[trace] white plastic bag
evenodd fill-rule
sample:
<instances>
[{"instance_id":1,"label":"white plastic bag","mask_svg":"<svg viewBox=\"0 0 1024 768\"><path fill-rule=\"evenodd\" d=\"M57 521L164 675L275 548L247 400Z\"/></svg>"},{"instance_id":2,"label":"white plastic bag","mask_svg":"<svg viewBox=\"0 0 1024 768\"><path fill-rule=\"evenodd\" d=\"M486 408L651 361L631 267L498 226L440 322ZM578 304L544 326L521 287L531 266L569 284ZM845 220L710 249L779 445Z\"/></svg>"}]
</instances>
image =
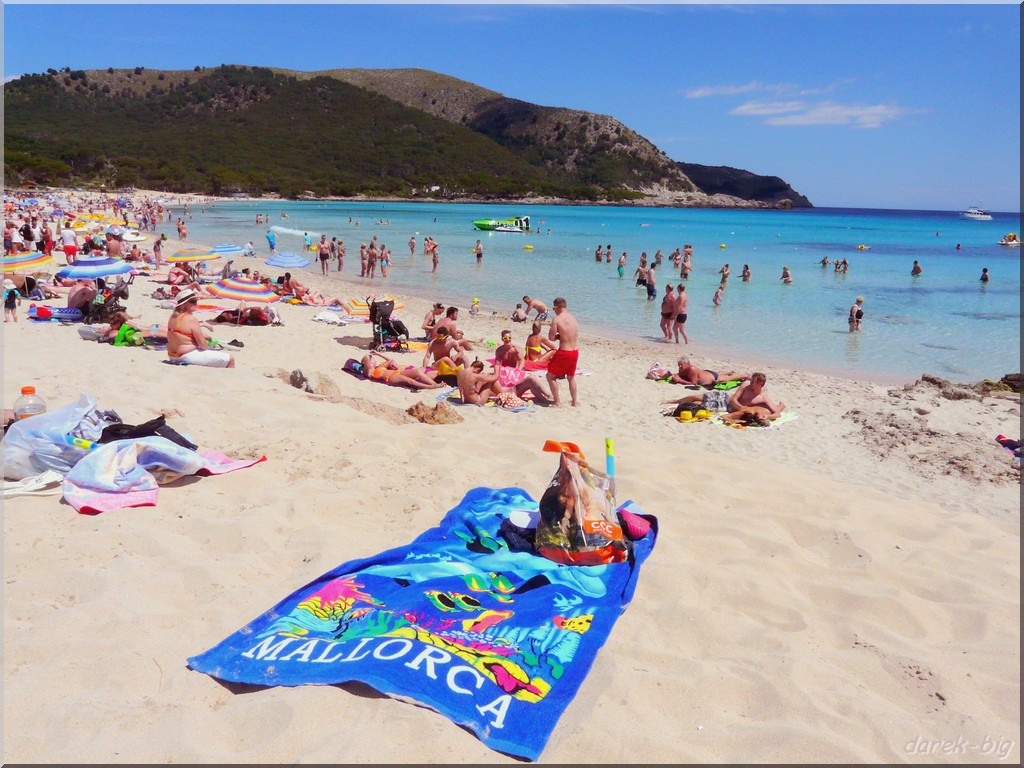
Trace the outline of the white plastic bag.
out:
<instances>
[{"instance_id":1,"label":"white plastic bag","mask_svg":"<svg viewBox=\"0 0 1024 768\"><path fill-rule=\"evenodd\" d=\"M2 441L5 480L18 480L38 475L46 470L52 470L64 475L87 453L89 449L70 444L66 438L72 434L90 439L98 438L99 434L88 436L98 425L101 431L103 425L96 415L96 401L91 395L80 394L78 402L12 423Z\"/></svg>"}]
</instances>

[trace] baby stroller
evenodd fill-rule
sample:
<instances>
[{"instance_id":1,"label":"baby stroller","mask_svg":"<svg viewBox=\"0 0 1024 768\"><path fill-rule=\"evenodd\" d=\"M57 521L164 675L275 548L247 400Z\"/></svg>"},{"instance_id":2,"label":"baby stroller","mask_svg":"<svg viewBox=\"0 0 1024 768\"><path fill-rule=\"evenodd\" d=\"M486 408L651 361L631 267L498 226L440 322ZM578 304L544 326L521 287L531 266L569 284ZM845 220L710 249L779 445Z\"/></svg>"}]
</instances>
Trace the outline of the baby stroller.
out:
<instances>
[{"instance_id":1,"label":"baby stroller","mask_svg":"<svg viewBox=\"0 0 1024 768\"><path fill-rule=\"evenodd\" d=\"M125 280L123 276L119 276L114 286L109 286L101 279L97 280L97 292L95 298L83 308L83 321L87 323L98 323L109 322L115 313L126 309L122 302L127 300L129 296L129 287L134 279L134 275Z\"/></svg>"},{"instance_id":2,"label":"baby stroller","mask_svg":"<svg viewBox=\"0 0 1024 768\"><path fill-rule=\"evenodd\" d=\"M378 300L368 298L369 316L373 330L372 348L379 352L409 352L408 342L409 334L408 329L402 321L391 317L395 302L391 300Z\"/></svg>"}]
</instances>

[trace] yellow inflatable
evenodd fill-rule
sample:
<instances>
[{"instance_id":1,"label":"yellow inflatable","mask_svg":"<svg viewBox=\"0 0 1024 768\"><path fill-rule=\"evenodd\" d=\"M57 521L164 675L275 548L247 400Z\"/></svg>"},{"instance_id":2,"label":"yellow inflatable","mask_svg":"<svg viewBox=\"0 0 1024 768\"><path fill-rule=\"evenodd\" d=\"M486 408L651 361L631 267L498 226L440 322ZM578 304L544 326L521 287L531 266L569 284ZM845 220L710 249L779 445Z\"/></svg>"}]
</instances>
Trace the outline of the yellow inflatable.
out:
<instances>
[{"instance_id":1,"label":"yellow inflatable","mask_svg":"<svg viewBox=\"0 0 1024 768\"><path fill-rule=\"evenodd\" d=\"M523 248L525 250L533 250L534 248L534 246L530 245L524 245Z\"/></svg>"},{"instance_id":2,"label":"yellow inflatable","mask_svg":"<svg viewBox=\"0 0 1024 768\"><path fill-rule=\"evenodd\" d=\"M720 249L725 249L727 248L726 244L723 243L719 245Z\"/></svg>"}]
</instances>

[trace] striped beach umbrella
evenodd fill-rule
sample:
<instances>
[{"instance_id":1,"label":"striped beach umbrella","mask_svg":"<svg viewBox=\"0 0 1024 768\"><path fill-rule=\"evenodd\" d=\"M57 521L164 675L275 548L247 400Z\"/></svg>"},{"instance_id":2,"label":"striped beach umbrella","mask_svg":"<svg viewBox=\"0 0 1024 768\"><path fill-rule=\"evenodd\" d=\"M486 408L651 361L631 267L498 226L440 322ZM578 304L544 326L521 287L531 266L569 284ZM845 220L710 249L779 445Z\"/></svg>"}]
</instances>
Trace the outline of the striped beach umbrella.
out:
<instances>
[{"instance_id":1,"label":"striped beach umbrella","mask_svg":"<svg viewBox=\"0 0 1024 768\"><path fill-rule=\"evenodd\" d=\"M221 244L213 247L211 251L216 254L227 258L246 255L248 250L244 247L236 244Z\"/></svg>"},{"instance_id":2,"label":"striped beach umbrella","mask_svg":"<svg viewBox=\"0 0 1024 768\"><path fill-rule=\"evenodd\" d=\"M304 267L310 265L310 260L298 254L291 252L277 252L265 261L265 265L269 266L288 269Z\"/></svg>"},{"instance_id":3,"label":"striped beach umbrella","mask_svg":"<svg viewBox=\"0 0 1024 768\"><path fill-rule=\"evenodd\" d=\"M52 261L51 257L41 252L29 251L4 256L4 274L11 273L35 269Z\"/></svg>"},{"instance_id":4,"label":"striped beach umbrella","mask_svg":"<svg viewBox=\"0 0 1024 768\"><path fill-rule=\"evenodd\" d=\"M261 303L271 303L279 300L280 296L271 289L257 281L240 278L225 278L207 287L208 292L218 297L231 300Z\"/></svg>"},{"instance_id":5,"label":"striped beach umbrella","mask_svg":"<svg viewBox=\"0 0 1024 768\"><path fill-rule=\"evenodd\" d=\"M74 264L63 268L57 273L57 277L77 279L94 279L112 275L126 274L133 271L133 266L121 259L106 257L99 258L81 257Z\"/></svg>"},{"instance_id":6,"label":"striped beach umbrella","mask_svg":"<svg viewBox=\"0 0 1024 768\"><path fill-rule=\"evenodd\" d=\"M193 247L187 247L174 253L166 259L167 262L174 263L179 263L203 261L207 261L220 258L220 254L215 253L213 250L207 248Z\"/></svg>"}]
</instances>

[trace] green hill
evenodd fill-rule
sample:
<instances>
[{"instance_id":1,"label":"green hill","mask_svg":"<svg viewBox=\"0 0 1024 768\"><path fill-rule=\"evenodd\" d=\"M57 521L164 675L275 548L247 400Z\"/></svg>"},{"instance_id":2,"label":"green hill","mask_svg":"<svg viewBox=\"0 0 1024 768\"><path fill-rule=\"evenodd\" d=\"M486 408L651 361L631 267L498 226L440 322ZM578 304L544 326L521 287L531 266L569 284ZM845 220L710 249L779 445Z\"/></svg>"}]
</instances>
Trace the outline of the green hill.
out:
<instances>
[{"instance_id":1,"label":"green hill","mask_svg":"<svg viewBox=\"0 0 1024 768\"><path fill-rule=\"evenodd\" d=\"M659 204L703 205L710 198L688 178L683 169L648 141L610 117L557 107L544 107L509 98L467 82L424 70L335 70L307 73L256 67L225 66L191 71L114 70L58 71L25 76L4 85L6 183L25 181L52 184L126 186L213 193L274 193L293 198L308 190L319 196L382 196L462 198L554 197L586 201L658 200Z\"/></svg>"}]
</instances>

